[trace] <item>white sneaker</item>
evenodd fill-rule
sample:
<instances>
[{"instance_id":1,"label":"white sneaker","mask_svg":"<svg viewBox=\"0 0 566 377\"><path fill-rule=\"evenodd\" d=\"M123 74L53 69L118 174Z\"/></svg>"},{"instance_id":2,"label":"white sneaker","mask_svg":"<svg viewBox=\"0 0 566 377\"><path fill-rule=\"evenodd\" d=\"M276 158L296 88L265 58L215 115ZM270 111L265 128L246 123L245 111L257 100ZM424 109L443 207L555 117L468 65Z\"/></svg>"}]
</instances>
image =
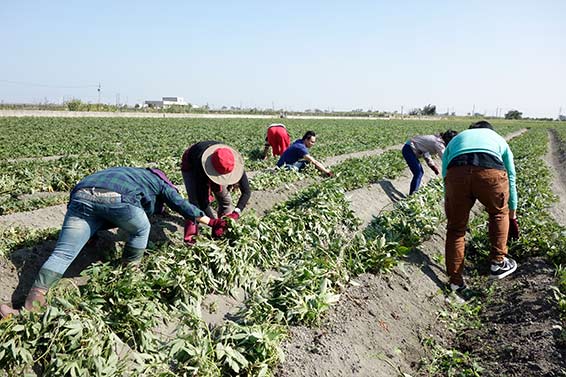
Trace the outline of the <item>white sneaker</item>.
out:
<instances>
[{"instance_id":1,"label":"white sneaker","mask_svg":"<svg viewBox=\"0 0 566 377\"><path fill-rule=\"evenodd\" d=\"M517 265L516 261L510 258L505 257L503 261L499 263L491 262L491 279L503 279L511 274L517 269Z\"/></svg>"}]
</instances>

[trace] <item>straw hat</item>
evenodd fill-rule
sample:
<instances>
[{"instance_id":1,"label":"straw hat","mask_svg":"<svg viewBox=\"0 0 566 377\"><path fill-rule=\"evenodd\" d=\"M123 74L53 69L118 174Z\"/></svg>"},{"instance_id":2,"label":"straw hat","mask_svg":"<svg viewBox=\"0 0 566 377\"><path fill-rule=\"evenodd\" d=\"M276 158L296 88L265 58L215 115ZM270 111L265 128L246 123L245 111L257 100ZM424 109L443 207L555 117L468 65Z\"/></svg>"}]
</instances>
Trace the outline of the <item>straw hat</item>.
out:
<instances>
[{"instance_id":1,"label":"straw hat","mask_svg":"<svg viewBox=\"0 0 566 377\"><path fill-rule=\"evenodd\" d=\"M237 183L241 178L244 172L244 164L242 156L236 151L230 147L224 144L214 144L207 148L202 155L202 165L205 172L209 179L213 182L220 185L231 185Z\"/></svg>"}]
</instances>

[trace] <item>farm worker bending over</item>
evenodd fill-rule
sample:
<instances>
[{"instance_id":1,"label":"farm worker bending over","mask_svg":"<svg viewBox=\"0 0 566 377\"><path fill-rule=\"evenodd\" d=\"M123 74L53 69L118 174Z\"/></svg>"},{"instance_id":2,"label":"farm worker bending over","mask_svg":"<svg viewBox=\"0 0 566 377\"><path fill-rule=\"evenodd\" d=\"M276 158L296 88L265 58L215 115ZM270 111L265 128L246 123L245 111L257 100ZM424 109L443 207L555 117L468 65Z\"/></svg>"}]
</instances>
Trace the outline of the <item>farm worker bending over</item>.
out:
<instances>
[{"instance_id":1,"label":"farm worker bending over","mask_svg":"<svg viewBox=\"0 0 566 377\"><path fill-rule=\"evenodd\" d=\"M414 193L419 188L424 172L421 164L418 158L423 157L429 167L433 170L437 176L440 172L431 156L436 154L442 158L445 148L445 147L449 142L457 133L456 131L448 130L446 132L435 135L429 135L415 136L406 142L402 149L402 153L413 175L410 187L409 195Z\"/></svg>"},{"instance_id":2,"label":"farm worker bending over","mask_svg":"<svg viewBox=\"0 0 566 377\"><path fill-rule=\"evenodd\" d=\"M214 196L218 204L217 214L219 218L225 216L237 220L244 209L251 195L251 191L247 176L244 170L244 164L242 156L232 148L217 141L203 141L192 145L182 154L181 169L184 182L190 202L203 211L209 218L217 218L210 205L210 191ZM185 223L185 230L184 239L187 244L193 244L195 241L194 237L198 234L198 226L193 219L187 219ZM232 209L232 199L229 191L236 186L240 189L241 195L238 201L236 208ZM213 236L223 236L224 228L219 228L213 231Z\"/></svg>"},{"instance_id":3,"label":"farm worker bending over","mask_svg":"<svg viewBox=\"0 0 566 377\"><path fill-rule=\"evenodd\" d=\"M312 131L307 131L302 139L295 140L291 146L284 151L277 163L277 167L285 167L291 169L295 169L300 171L305 168L306 164L310 162L320 171L329 177L333 175L331 171L326 168L309 154L309 149L316 143L316 134Z\"/></svg>"},{"instance_id":4,"label":"farm worker bending over","mask_svg":"<svg viewBox=\"0 0 566 377\"><path fill-rule=\"evenodd\" d=\"M488 121L480 121L471 125L469 129L460 133L448 144L444 153L442 174L445 186L445 208L447 219L447 231L445 247L446 266L452 291L461 292L466 288L463 278L465 239L470 210L477 199L484 205L489 215L489 234L491 246L490 254L492 278L501 279L513 273L517 267L517 263L512 259L507 257L507 237L518 238L519 230L516 218L517 198L513 155L505 139L496 133Z\"/></svg>"},{"instance_id":5,"label":"farm worker bending over","mask_svg":"<svg viewBox=\"0 0 566 377\"><path fill-rule=\"evenodd\" d=\"M284 151L289 147L290 143L290 137L285 126L282 124L272 124L268 127L265 142L263 156L263 160L267 159L270 146L271 147L273 156L281 156Z\"/></svg>"},{"instance_id":6,"label":"farm worker bending over","mask_svg":"<svg viewBox=\"0 0 566 377\"><path fill-rule=\"evenodd\" d=\"M115 167L97 172L84 178L73 188L65 217L57 243L51 255L41 268L23 306L28 310L34 309L33 302L45 305L45 296L49 288L59 281L69 266L89 239L100 229L118 227L129 233L122 257L123 264L139 264L147 245L150 232L150 222L147 216L157 213L162 213L164 203L187 219L209 225L215 230L222 229L226 226L225 220L211 219L181 196L175 187L161 170L129 167ZM3 317L19 312L5 305L0 305L0 312Z\"/></svg>"}]
</instances>

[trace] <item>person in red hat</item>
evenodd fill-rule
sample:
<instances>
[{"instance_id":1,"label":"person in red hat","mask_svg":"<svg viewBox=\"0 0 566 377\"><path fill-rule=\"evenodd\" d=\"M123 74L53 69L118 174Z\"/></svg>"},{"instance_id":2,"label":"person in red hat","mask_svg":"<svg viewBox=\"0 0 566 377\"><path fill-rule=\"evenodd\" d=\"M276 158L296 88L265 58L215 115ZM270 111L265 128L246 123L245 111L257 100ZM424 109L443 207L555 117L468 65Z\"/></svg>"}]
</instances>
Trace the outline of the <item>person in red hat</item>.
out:
<instances>
[{"instance_id":1,"label":"person in red hat","mask_svg":"<svg viewBox=\"0 0 566 377\"><path fill-rule=\"evenodd\" d=\"M263 155L263 160L267 159L270 147L272 150L272 156L281 156L285 150L289 147L290 143L290 137L284 124L272 124L268 127L265 141Z\"/></svg>"},{"instance_id":2,"label":"person in red hat","mask_svg":"<svg viewBox=\"0 0 566 377\"><path fill-rule=\"evenodd\" d=\"M248 179L244 169L244 164L242 156L232 148L217 141L201 141L190 146L183 154L181 162L181 170L185 186L190 203L202 210L207 216L213 219L227 217L237 220L248 202L251 195L251 191ZM193 244L198 233L198 224L190 219L185 221L185 234L184 239L187 244ZM232 207L232 200L230 192L235 186L241 190L241 195L235 208ZM210 192L214 197L218 204L216 215L211 207ZM215 228L213 234L218 237L223 235L225 227Z\"/></svg>"}]
</instances>

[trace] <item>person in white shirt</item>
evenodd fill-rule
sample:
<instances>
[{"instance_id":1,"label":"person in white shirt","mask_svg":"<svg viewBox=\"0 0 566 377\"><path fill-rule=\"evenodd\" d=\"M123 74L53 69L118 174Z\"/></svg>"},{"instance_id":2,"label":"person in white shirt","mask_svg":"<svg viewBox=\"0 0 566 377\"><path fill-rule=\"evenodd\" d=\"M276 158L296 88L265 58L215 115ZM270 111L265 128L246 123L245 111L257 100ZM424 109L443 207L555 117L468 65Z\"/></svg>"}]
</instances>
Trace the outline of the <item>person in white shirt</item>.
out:
<instances>
[{"instance_id":1,"label":"person in white shirt","mask_svg":"<svg viewBox=\"0 0 566 377\"><path fill-rule=\"evenodd\" d=\"M436 175L440 175L440 171L432 159L432 155L438 155L441 159L446 146L453 137L457 135L457 132L449 129L445 132L435 135L425 135L415 136L406 142L402 149L402 153L413 175L410 187L409 195L413 194L419 187L424 173L423 168L418 158L423 157L428 166L433 170Z\"/></svg>"}]
</instances>

